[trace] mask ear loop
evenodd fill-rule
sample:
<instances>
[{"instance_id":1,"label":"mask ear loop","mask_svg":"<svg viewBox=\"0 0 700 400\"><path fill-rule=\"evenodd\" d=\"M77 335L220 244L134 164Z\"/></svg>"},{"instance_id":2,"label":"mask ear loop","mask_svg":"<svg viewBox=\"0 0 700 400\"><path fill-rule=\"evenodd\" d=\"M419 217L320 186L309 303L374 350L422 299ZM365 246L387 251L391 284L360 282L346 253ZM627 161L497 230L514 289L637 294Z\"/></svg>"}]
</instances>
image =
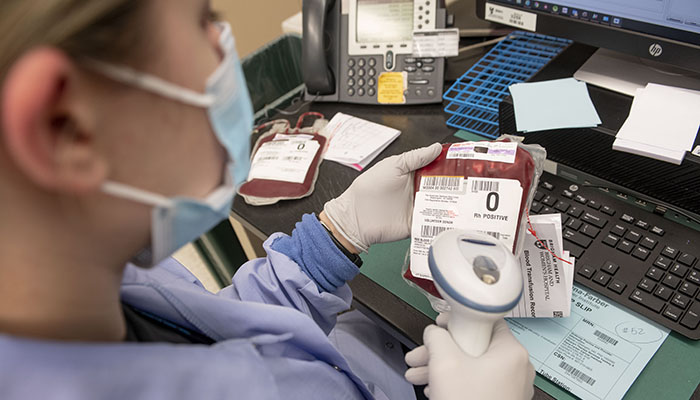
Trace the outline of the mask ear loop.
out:
<instances>
[{"instance_id":1,"label":"mask ear loop","mask_svg":"<svg viewBox=\"0 0 700 400\"><path fill-rule=\"evenodd\" d=\"M144 190L119 183L109 181L102 184L102 190L106 193L115 197L125 198L126 199L143 204L147 204L153 206L169 207L173 204L172 200L164 196Z\"/></svg>"},{"instance_id":2,"label":"mask ear loop","mask_svg":"<svg viewBox=\"0 0 700 400\"><path fill-rule=\"evenodd\" d=\"M152 75L137 71L129 67L114 65L95 60L85 60L84 65L96 72L115 81L136 87L159 95L163 97L201 108L210 108L215 102L214 96L197 92L174 84Z\"/></svg>"}]
</instances>

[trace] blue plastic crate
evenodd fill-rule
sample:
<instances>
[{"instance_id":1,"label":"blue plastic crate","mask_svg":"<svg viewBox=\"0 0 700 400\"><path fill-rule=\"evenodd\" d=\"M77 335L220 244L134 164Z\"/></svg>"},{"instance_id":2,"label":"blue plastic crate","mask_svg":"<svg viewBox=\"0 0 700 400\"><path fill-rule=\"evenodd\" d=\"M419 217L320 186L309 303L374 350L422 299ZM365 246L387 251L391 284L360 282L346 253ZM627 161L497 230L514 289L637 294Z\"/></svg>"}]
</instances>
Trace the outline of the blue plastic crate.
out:
<instances>
[{"instance_id":1,"label":"blue plastic crate","mask_svg":"<svg viewBox=\"0 0 700 400\"><path fill-rule=\"evenodd\" d=\"M500 42L458 79L443 95L443 99L451 101L445 108L446 112L452 114L446 125L491 138L498 137L498 107L503 98L509 95L508 88L511 84L525 81L531 77L570 44L570 40L526 32L516 31Z\"/></svg>"}]
</instances>

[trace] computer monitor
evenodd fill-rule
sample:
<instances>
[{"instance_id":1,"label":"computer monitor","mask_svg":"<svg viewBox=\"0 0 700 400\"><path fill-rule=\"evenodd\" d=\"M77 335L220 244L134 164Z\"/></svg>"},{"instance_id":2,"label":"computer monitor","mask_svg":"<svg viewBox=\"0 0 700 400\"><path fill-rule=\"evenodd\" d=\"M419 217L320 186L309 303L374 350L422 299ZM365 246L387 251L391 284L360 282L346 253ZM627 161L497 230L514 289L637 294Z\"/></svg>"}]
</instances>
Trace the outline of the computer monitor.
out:
<instances>
[{"instance_id":1,"label":"computer monitor","mask_svg":"<svg viewBox=\"0 0 700 400\"><path fill-rule=\"evenodd\" d=\"M648 81L696 89L700 89L700 0L556 0L552 2L529 0L477 0L477 15L485 20L502 23L517 28L565 38L607 50L599 53L605 60L593 60L583 67L583 72L573 76L590 82L591 76L601 78L610 77L608 85L600 79L592 83L625 93L634 95L634 87L644 86ZM634 82L626 87L615 87L615 79ZM593 67L594 73L587 72L586 67Z\"/></svg>"}]
</instances>

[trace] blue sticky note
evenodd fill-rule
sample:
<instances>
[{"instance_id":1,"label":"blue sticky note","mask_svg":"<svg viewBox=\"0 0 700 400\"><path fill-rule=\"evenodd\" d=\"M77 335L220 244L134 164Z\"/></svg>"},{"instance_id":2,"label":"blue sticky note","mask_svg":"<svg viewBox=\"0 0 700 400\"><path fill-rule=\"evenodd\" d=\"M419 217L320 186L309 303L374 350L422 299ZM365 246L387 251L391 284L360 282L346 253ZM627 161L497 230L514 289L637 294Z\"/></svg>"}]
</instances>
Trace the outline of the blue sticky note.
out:
<instances>
[{"instance_id":1,"label":"blue sticky note","mask_svg":"<svg viewBox=\"0 0 700 400\"><path fill-rule=\"evenodd\" d=\"M529 83L512 84L509 88L513 100L516 120L517 131L526 132L568 128L592 127L602 123L591 100L585 83L578 81L573 78Z\"/></svg>"}]
</instances>

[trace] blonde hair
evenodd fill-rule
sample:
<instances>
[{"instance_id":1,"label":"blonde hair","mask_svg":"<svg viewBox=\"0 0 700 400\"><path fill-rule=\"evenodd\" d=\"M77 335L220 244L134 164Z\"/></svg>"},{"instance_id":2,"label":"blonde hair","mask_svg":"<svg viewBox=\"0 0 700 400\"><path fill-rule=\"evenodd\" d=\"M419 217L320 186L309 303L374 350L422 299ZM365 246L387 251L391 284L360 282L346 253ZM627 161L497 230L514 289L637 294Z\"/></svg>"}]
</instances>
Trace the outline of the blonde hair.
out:
<instances>
[{"instance_id":1,"label":"blonde hair","mask_svg":"<svg viewBox=\"0 0 700 400\"><path fill-rule=\"evenodd\" d=\"M27 51L38 46L50 46L58 48L74 58L84 57L109 61L121 61L139 50L139 35L144 36L136 27L140 25L138 20L142 13L138 12L145 0L0 0L0 82L4 79L13 63Z\"/></svg>"}]
</instances>

